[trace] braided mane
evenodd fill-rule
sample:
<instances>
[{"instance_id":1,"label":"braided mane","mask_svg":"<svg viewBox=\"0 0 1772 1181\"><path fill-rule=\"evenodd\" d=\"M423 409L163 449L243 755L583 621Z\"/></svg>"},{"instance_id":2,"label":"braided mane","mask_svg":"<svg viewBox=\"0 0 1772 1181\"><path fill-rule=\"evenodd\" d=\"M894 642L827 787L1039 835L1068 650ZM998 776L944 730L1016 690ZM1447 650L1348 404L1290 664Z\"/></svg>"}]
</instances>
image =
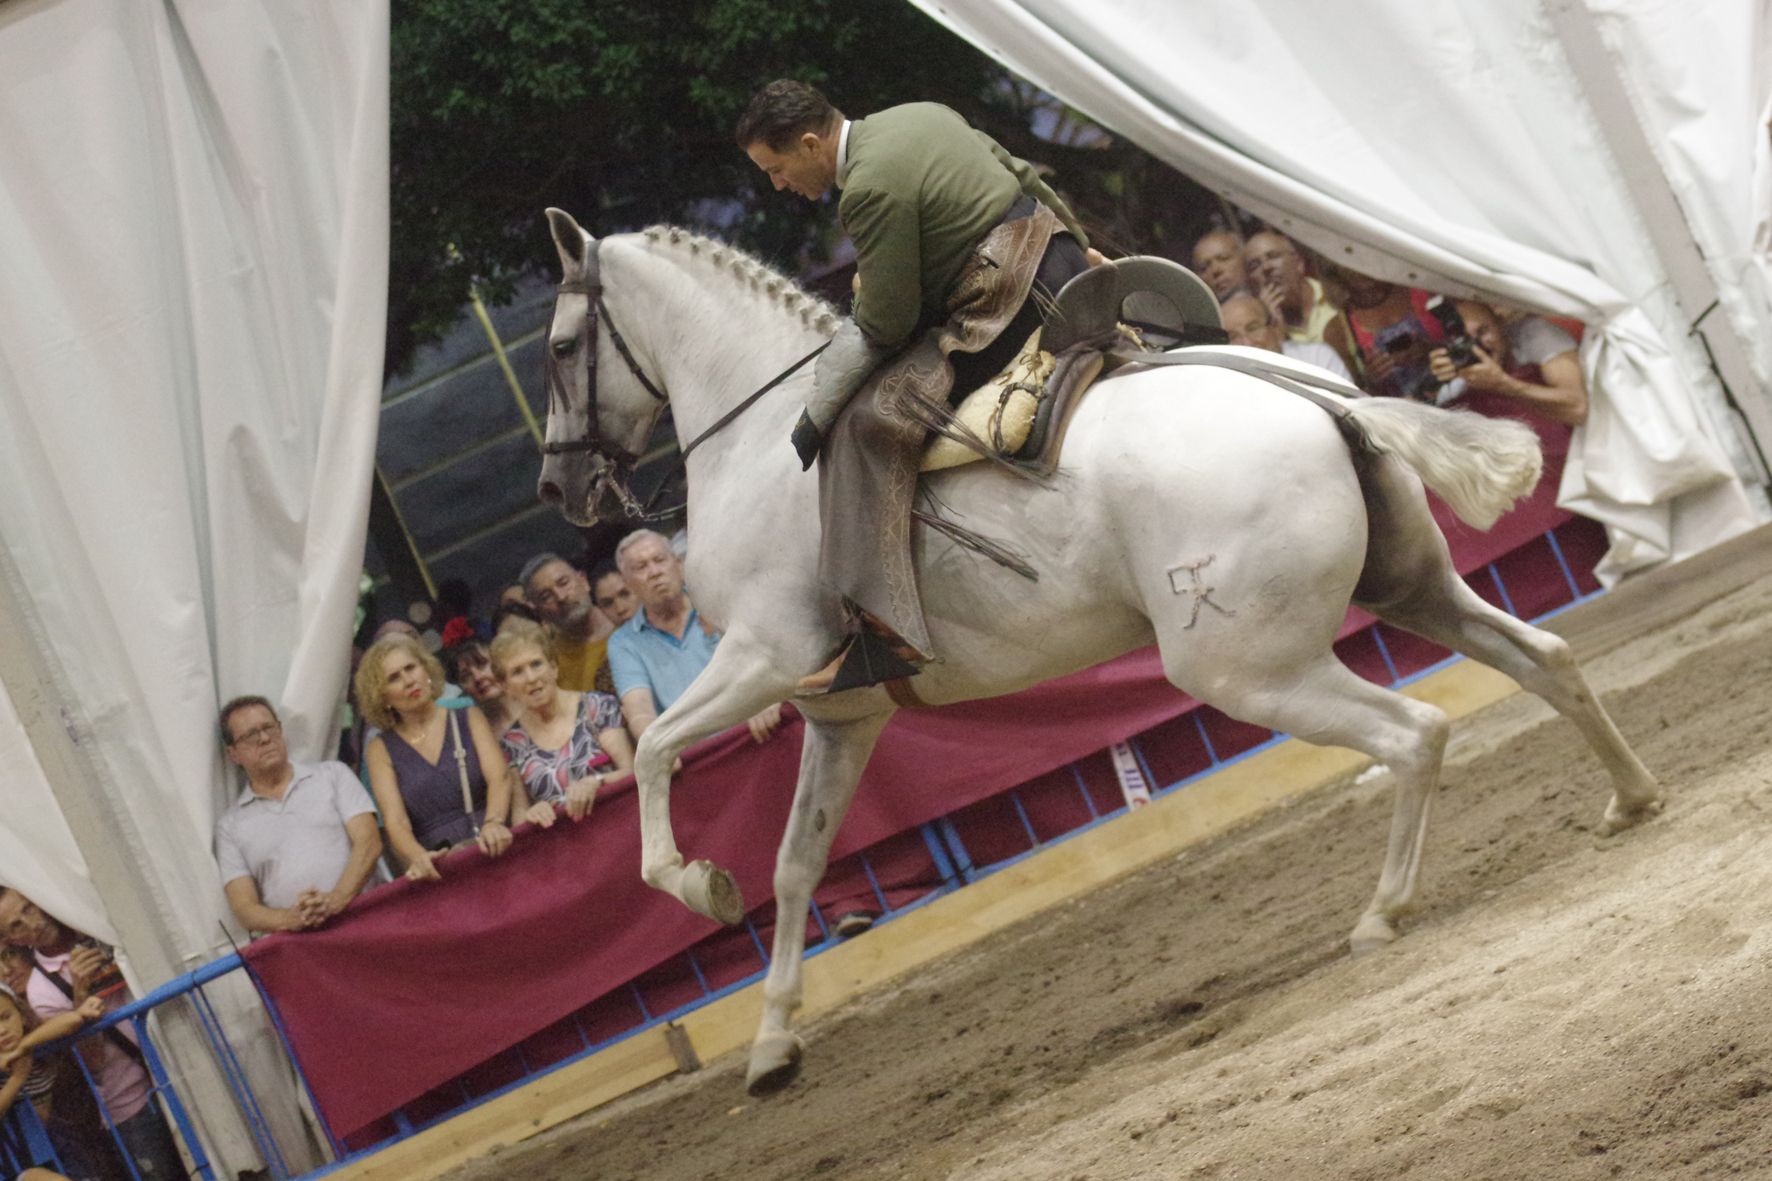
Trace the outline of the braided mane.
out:
<instances>
[{"instance_id":1,"label":"braided mane","mask_svg":"<svg viewBox=\"0 0 1772 1181\"><path fill-rule=\"evenodd\" d=\"M752 292L763 296L789 313L797 314L803 325L826 336L833 334L839 325L840 315L834 306L801 288L792 280L742 249L681 227L658 225L642 231L648 242L689 256L716 271L735 279Z\"/></svg>"}]
</instances>

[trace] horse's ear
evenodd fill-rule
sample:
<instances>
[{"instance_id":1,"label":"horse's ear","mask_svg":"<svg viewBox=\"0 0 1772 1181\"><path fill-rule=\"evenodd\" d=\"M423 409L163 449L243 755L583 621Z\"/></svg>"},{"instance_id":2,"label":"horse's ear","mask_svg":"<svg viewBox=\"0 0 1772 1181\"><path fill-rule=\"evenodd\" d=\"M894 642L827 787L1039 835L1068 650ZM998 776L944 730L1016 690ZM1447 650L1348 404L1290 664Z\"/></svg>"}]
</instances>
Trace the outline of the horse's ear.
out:
<instances>
[{"instance_id":1,"label":"horse's ear","mask_svg":"<svg viewBox=\"0 0 1772 1181\"><path fill-rule=\"evenodd\" d=\"M549 207L546 211L553 237L559 253L563 270L567 275L575 274L584 264L589 235L583 230L572 216L559 208Z\"/></svg>"}]
</instances>

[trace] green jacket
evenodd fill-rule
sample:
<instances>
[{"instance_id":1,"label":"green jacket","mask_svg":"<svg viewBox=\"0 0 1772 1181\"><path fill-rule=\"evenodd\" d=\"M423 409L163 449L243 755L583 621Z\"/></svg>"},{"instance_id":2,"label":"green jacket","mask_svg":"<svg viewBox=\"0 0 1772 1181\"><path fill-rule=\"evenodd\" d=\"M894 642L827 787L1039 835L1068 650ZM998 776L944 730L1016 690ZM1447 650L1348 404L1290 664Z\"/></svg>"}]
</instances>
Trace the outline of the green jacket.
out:
<instances>
[{"instance_id":1,"label":"green jacket","mask_svg":"<svg viewBox=\"0 0 1772 1181\"><path fill-rule=\"evenodd\" d=\"M990 137L972 128L957 112L936 103L911 103L884 110L850 125L845 159L837 177L840 221L856 246L860 287L854 305L853 318L872 343L891 347L907 341L922 321L943 319L947 295L975 246L1024 192L1051 209L1085 248L1088 242L1072 213L1027 163L1011 155Z\"/></svg>"}]
</instances>

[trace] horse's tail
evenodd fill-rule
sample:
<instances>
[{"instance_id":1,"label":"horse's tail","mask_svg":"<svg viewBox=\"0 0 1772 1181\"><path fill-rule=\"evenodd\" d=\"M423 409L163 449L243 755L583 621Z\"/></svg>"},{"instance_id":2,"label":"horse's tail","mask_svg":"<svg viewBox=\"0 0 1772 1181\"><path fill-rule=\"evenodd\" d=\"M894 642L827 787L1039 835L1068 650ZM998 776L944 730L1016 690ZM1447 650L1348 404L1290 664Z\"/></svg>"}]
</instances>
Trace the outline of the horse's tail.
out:
<instances>
[{"instance_id":1,"label":"horse's tail","mask_svg":"<svg viewBox=\"0 0 1772 1181\"><path fill-rule=\"evenodd\" d=\"M1485 531L1518 500L1535 489L1543 465L1538 436L1529 426L1511 419L1490 418L1470 411L1445 409L1405 399L1376 397L1345 400L1348 412L1377 447L1400 458L1415 470L1426 486L1438 493L1462 521Z\"/></svg>"}]
</instances>

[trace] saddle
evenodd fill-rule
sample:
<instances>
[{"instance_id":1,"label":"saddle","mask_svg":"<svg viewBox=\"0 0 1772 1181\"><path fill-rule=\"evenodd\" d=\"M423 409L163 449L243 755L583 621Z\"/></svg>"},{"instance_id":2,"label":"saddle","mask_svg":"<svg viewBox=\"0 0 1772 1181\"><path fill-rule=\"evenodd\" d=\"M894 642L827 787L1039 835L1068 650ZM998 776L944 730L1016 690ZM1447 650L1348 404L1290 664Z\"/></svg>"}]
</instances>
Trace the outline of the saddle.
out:
<instances>
[{"instance_id":1,"label":"saddle","mask_svg":"<svg viewBox=\"0 0 1772 1181\"><path fill-rule=\"evenodd\" d=\"M1157 257L1137 256L1098 265L1070 280L1058 293L1043 321L1004 370L961 400L954 417L1000 456L1045 476L1056 470L1064 433L1082 396L1107 366L1120 364L1127 354L1193 344L1226 343L1218 301L1206 284L1182 265ZM975 448L938 434L924 452L919 471L934 472L984 458Z\"/></svg>"}]
</instances>

